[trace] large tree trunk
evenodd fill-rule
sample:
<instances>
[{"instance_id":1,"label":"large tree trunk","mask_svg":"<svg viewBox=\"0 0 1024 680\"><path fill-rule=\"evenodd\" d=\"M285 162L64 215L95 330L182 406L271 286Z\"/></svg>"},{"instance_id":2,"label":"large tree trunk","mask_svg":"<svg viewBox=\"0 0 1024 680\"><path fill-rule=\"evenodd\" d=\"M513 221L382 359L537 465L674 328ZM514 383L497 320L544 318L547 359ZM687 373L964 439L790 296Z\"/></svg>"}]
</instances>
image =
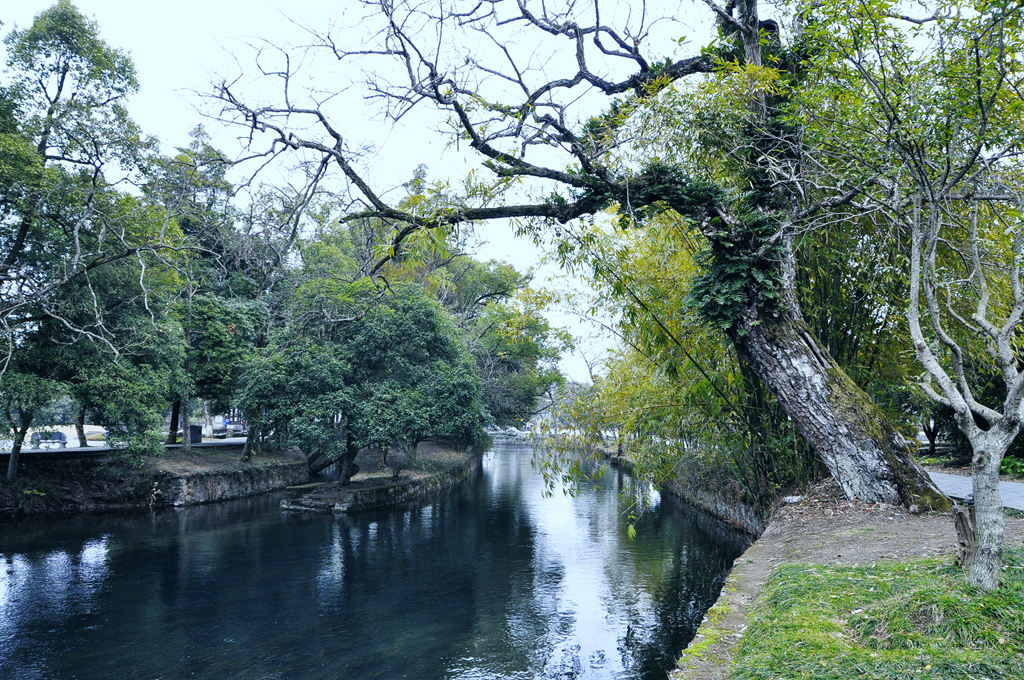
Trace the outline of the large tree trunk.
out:
<instances>
[{"instance_id":1,"label":"large tree trunk","mask_svg":"<svg viewBox=\"0 0 1024 680\"><path fill-rule=\"evenodd\" d=\"M848 498L918 507L923 510L949 510L949 501L933 484L927 474L913 461L909 447L870 398L818 344L802 322L782 310L775 315L761 311L755 305L731 335L736 349L779 401L799 432L817 453Z\"/></svg>"},{"instance_id":2,"label":"large tree trunk","mask_svg":"<svg viewBox=\"0 0 1024 680\"><path fill-rule=\"evenodd\" d=\"M865 392L859 388L811 334L802 318L795 292L796 264L789 228L780 223L778 247L779 300L763 301L759 290L748 290L749 300L743 315L729 333L735 348L781 404L799 432L819 456L848 498L874 502L900 503L925 509L949 510L949 502L912 458L907 444ZM745 236L738 233L745 229L743 221L723 217L720 225L706 233L714 250L726 263L735 258L735 246L748 247L752 267L774 245L751 232ZM739 36L748 65L761 65L764 42L772 37L761 33L757 0L738 0L735 4ZM779 153L785 156L785 148L773 149L777 142L771 134L761 156L751 157L750 183L753 190L762 194L764 214L772 214L771 204L780 197L774 183L783 184L767 158ZM773 132L772 117L779 112L769 110L760 84L750 77L751 101L749 107L755 129ZM750 140L754 149L766 144L757 134ZM718 233L723 226L737 234Z\"/></svg>"},{"instance_id":3,"label":"large tree trunk","mask_svg":"<svg viewBox=\"0 0 1024 680\"><path fill-rule=\"evenodd\" d=\"M12 481L16 476L17 468L21 450L31 424L34 414L32 410L19 410L19 417L20 423L15 433L6 476L7 481Z\"/></svg>"},{"instance_id":4,"label":"large tree trunk","mask_svg":"<svg viewBox=\"0 0 1024 680\"><path fill-rule=\"evenodd\" d=\"M309 467L311 473L317 473L336 463L338 467L338 480L340 484L347 484L355 474L359 472L359 466L354 462L360 450L352 441L347 441L345 453L341 457L332 459L333 458L324 457L320 454L313 456L309 459Z\"/></svg>"}]
</instances>

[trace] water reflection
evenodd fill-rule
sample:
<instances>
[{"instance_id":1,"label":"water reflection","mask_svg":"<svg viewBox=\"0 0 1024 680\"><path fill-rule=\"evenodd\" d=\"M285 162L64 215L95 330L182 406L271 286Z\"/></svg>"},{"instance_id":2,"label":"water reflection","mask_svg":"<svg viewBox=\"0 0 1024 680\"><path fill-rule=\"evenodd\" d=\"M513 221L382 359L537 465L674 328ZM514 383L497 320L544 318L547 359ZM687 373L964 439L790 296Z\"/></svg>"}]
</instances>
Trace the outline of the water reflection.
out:
<instances>
[{"instance_id":1,"label":"water reflection","mask_svg":"<svg viewBox=\"0 0 1024 680\"><path fill-rule=\"evenodd\" d=\"M723 572L745 540L666 497L638 522L638 539L629 542L618 492L633 481L615 473L580 497L542 496L543 482L529 464L529 450L505 446L488 455L478 478L431 502L350 517L281 515L272 497L183 510L23 521L0 526L0 679L12 678L353 678L493 679L502 678L662 678L719 589Z\"/></svg>"}]
</instances>

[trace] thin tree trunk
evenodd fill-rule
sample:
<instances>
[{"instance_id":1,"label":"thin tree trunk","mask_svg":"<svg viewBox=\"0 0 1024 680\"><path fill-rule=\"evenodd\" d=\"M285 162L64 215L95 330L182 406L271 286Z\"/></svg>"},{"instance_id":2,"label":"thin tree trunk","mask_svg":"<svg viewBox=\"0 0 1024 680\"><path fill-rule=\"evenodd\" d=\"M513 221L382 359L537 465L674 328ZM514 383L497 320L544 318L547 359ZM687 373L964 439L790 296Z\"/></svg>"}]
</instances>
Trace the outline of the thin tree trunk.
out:
<instances>
[{"instance_id":1,"label":"thin tree trunk","mask_svg":"<svg viewBox=\"0 0 1024 680\"><path fill-rule=\"evenodd\" d=\"M913 461L909 447L870 398L817 343L802 322L783 312L774 315L761 312L755 306L732 335L737 351L776 397L800 433L816 452L848 498L918 507L922 509L949 510L949 501L934 485L924 471Z\"/></svg>"},{"instance_id":2,"label":"thin tree trunk","mask_svg":"<svg viewBox=\"0 0 1024 680\"><path fill-rule=\"evenodd\" d=\"M177 432L179 427L181 399L174 401L172 405L171 418L169 428L169 432L167 440L168 444L177 444Z\"/></svg>"},{"instance_id":3,"label":"thin tree trunk","mask_svg":"<svg viewBox=\"0 0 1024 680\"><path fill-rule=\"evenodd\" d=\"M79 447L85 448L89 446L84 427L86 412L85 405L79 407L75 425L76 429L76 433L79 441Z\"/></svg>"},{"instance_id":4,"label":"thin tree trunk","mask_svg":"<svg viewBox=\"0 0 1024 680\"><path fill-rule=\"evenodd\" d=\"M24 440L31 425L34 413L30 410L27 411L19 409L19 415L20 425L15 433L6 476L7 481L11 481L15 479L20 455Z\"/></svg>"},{"instance_id":5,"label":"thin tree trunk","mask_svg":"<svg viewBox=\"0 0 1024 680\"><path fill-rule=\"evenodd\" d=\"M204 419L204 431L203 429L204 436L208 436L212 437L213 433L213 417L210 406L209 400L203 399Z\"/></svg>"},{"instance_id":6,"label":"thin tree trunk","mask_svg":"<svg viewBox=\"0 0 1024 680\"><path fill-rule=\"evenodd\" d=\"M929 445L928 452L928 457L934 457L936 454L936 443L938 430L931 416L930 415L925 417L922 427L922 430L926 437Z\"/></svg>"},{"instance_id":7,"label":"thin tree trunk","mask_svg":"<svg viewBox=\"0 0 1024 680\"><path fill-rule=\"evenodd\" d=\"M181 415L183 452L190 454L191 452L190 422L189 391L187 386L183 391L181 401L180 409Z\"/></svg>"},{"instance_id":8,"label":"thin tree trunk","mask_svg":"<svg viewBox=\"0 0 1024 680\"><path fill-rule=\"evenodd\" d=\"M247 432L245 444L243 445L242 460L249 460L253 457L254 449L254 443L255 427L250 427Z\"/></svg>"}]
</instances>

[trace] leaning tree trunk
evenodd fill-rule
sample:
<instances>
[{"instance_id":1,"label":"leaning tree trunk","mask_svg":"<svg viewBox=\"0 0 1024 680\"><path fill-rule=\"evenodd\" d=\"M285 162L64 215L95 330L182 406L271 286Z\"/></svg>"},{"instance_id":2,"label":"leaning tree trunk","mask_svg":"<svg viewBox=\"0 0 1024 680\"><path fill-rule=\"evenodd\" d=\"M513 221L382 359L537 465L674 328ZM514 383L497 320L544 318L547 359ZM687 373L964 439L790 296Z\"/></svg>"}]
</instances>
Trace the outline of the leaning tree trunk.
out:
<instances>
[{"instance_id":1,"label":"leaning tree trunk","mask_svg":"<svg viewBox=\"0 0 1024 680\"><path fill-rule=\"evenodd\" d=\"M321 453L309 458L309 468L311 473L317 473L336 463L338 471L338 482L343 485L348 483L355 474L359 472L359 467L355 462L359 452L359 447L350 438L346 438L346 445L345 452L338 458L323 457Z\"/></svg>"},{"instance_id":2,"label":"leaning tree trunk","mask_svg":"<svg viewBox=\"0 0 1024 680\"><path fill-rule=\"evenodd\" d=\"M736 349L775 396L800 433L816 452L848 498L874 502L883 502L936 510L949 510L949 502L912 458L910 450L902 436L895 431L881 411L818 343L800 320L784 310L769 314L753 304L745 318L731 334Z\"/></svg>"},{"instance_id":3,"label":"leaning tree trunk","mask_svg":"<svg viewBox=\"0 0 1024 680\"><path fill-rule=\"evenodd\" d=\"M949 510L949 502L912 458L908 446L877 407L814 338L803 321L795 293L796 264L790 232L784 224L778 224L778 233L768 240L754 228L776 209L769 207L780 198L778 185L784 185L771 160L786 164L787 146L778 139L781 132L773 118L781 112L766 100L762 86L751 75L749 111L754 132L750 141L753 152L747 179L755 195L760 194L764 207L756 211L750 225L721 213L717 224L706 233L716 257L735 265L737 246L748 249L747 263L753 266L775 247L781 295L774 301L763 301L758 290L748 290L749 299L739 320L728 333L738 352L778 400L802 436L816 452L848 498L877 502L900 503L912 508ZM777 45L777 37L761 31L757 0L737 0L735 20L746 63L755 67L764 63L762 53L767 45Z\"/></svg>"},{"instance_id":4,"label":"leaning tree trunk","mask_svg":"<svg viewBox=\"0 0 1024 680\"><path fill-rule=\"evenodd\" d=\"M15 433L6 476L7 481L12 481L16 476L17 468L22 447L33 418L34 413L30 410L19 410L19 414L20 424Z\"/></svg>"}]
</instances>

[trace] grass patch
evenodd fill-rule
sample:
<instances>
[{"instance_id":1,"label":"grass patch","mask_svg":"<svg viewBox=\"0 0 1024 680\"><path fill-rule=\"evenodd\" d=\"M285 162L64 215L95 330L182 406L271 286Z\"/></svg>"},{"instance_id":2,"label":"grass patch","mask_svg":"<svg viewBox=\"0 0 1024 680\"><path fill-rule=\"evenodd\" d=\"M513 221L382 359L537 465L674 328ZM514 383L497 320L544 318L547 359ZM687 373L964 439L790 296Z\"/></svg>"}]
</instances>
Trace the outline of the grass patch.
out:
<instances>
[{"instance_id":1,"label":"grass patch","mask_svg":"<svg viewBox=\"0 0 1024 680\"><path fill-rule=\"evenodd\" d=\"M1024 679L1024 549L1007 549L1002 585L996 592L985 594L966 585L964 573L947 559L883 563L870 567L833 567L821 565L786 565L780 569L765 588L745 634L729 678L736 679L814 678L823 680L928 678L933 679Z\"/></svg>"},{"instance_id":2,"label":"grass patch","mask_svg":"<svg viewBox=\"0 0 1024 680\"><path fill-rule=\"evenodd\" d=\"M919 455L915 455L914 460L921 465L933 465L937 466L946 465L951 462L951 458L948 456L934 455L936 456Z\"/></svg>"}]
</instances>

